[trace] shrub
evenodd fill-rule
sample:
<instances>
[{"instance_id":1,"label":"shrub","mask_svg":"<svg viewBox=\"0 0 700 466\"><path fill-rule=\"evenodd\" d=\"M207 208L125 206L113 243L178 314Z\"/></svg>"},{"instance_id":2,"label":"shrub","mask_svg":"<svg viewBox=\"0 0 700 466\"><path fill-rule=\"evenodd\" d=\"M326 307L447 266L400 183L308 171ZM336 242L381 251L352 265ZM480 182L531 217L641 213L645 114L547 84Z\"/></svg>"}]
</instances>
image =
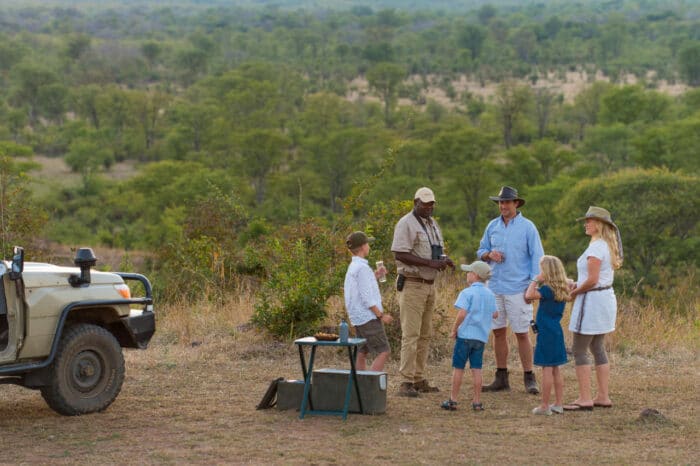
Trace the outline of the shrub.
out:
<instances>
[{"instance_id":1,"label":"shrub","mask_svg":"<svg viewBox=\"0 0 700 466\"><path fill-rule=\"evenodd\" d=\"M252 321L255 325L268 331L277 337L290 338L312 334L318 329L322 321L326 316L326 304L329 297L340 292L346 265L346 254L342 247L344 242L337 235L325 228L309 223L284 228L276 237L271 237L259 253L266 258L266 268L268 276L259 289Z\"/></svg>"},{"instance_id":2,"label":"shrub","mask_svg":"<svg viewBox=\"0 0 700 466\"><path fill-rule=\"evenodd\" d=\"M585 248L587 240L580 222L573 221L584 214L591 204L607 208L620 229L625 255L623 267L616 276L615 289L631 289L647 294L646 287L660 287L662 273L674 272L673 276L664 275L665 282L670 283L684 278L689 270L697 265L700 254L700 242L698 238L698 200L700 196L700 184L697 176L660 169L645 170L627 169L610 175L581 181L564 194L553 209L552 218L557 219L548 235L546 247L566 262L573 264L578 256Z\"/></svg>"}]
</instances>

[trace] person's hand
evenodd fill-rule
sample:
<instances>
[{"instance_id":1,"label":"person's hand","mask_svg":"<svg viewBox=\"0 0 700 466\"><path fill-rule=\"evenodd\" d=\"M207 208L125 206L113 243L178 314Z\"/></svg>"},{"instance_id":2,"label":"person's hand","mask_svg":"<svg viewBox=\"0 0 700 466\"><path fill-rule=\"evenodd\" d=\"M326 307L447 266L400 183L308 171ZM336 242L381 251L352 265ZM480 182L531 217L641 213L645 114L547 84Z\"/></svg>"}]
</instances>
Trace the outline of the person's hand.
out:
<instances>
[{"instance_id":1,"label":"person's hand","mask_svg":"<svg viewBox=\"0 0 700 466\"><path fill-rule=\"evenodd\" d=\"M448 265L447 261L443 260L435 260L431 259L429 262L428 267L433 268L441 271L445 269Z\"/></svg>"},{"instance_id":2,"label":"person's hand","mask_svg":"<svg viewBox=\"0 0 700 466\"><path fill-rule=\"evenodd\" d=\"M530 304L534 301L533 300L527 299L526 295L527 291L526 290L523 294L523 298L526 304Z\"/></svg>"},{"instance_id":3,"label":"person's hand","mask_svg":"<svg viewBox=\"0 0 700 466\"><path fill-rule=\"evenodd\" d=\"M457 330L452 330L450 334L450 338L456 339L457 337Z\"/></svg>"},{"instance_id":4,"label":"person's hand","mask_svg":"<svg viewBox=\"0 0 700 466\"><path fill-rule=\"evenodd\" d=\"M385 324L389 324L393 321L393 317L390 315L386 314L382 314L381 318L379 319Z\"/></svg>"},{"instance_id":5,"label":"person's hand","mask_svg":"<svg viewBox=\"0 0 700 466\"><path fill-rule=\"evenodd\" d=\"M488 253L488 259L494 262L501 263L505 260L505 256L502 252L495 250L493 250Z\"/></svg>"},{"instance_id":6,"label":"person's hand","mask_svg":"<svg viewBox=\"0 0 700 466\"><path fill-rule=\"evenodd\" d=\"M576 284L572 279L568 279L567 277L566 282L570 291L574 290L576 288Z\"/></svg>"},{"instance_id":7,"label":"person's hand","mask_svg":"<svg viewBox=\"0 0 700 466\"><path fill-rule=\"evenodd\" d=\"M387 275L388 271L384 265L382 265L382 266L374 271L375 276L378 280Z\"/></svg>"},{"instance_id":8,"label":"person's hand","mask_svg":"<svg viewBox=\"0 0 700 466\"><path fill-rule=\"evenodd\" d=\"M450 268L455 269L455 265L453 261L448 257L446 257L445 261Z\"/></svg>"}]
</instances>

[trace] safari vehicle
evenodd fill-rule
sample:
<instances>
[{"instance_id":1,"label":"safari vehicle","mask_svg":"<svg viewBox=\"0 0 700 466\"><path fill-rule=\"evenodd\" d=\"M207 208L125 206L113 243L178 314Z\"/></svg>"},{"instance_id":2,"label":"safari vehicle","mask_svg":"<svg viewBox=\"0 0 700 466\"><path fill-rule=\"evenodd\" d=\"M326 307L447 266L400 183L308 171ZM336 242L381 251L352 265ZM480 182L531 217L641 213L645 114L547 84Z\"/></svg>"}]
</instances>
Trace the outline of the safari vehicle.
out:
<instances>
[{"instance_id":1,"label":"safari vehicle","mask_svg":"<svg viewBox=\"0 0 700 466\"><path fill-rule=\"evenodd\" d=\"M47 404L58 413L65 415L80 415L104 410L115 400L122 387L125 371L122 347L145 349L154 333L155 325L151 284L145 276L133 273L90 271L97 261L91 248L78 249L74 262L77 267L62 267L44 263L24 262L24 249L15 246L12 262L0 261L0 384L15 384L40 391ZM128 281L139 282L145 296L133 298Z\"/></svg>"}]
</instances>

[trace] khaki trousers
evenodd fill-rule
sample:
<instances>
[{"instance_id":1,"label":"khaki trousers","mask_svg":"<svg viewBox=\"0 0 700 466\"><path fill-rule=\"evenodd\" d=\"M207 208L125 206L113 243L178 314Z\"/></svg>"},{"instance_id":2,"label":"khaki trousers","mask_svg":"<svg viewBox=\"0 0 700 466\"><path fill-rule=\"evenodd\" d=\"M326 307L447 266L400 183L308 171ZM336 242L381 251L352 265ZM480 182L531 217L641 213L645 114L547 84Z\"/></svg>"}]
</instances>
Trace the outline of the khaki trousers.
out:
<instances>
[{"instance_id":1,"label":"khaki trousers","mask_svg":"<svg viewBox=\"0 0 700 466\"><path fill-rule=\"evenodd\" d=\"M403 291L399 293L400 320L402 333L401 342L400 367L399 372L404 382L416 383L426 379L426 369L429 352L429 346L433 328L432 318L435 306L435 290L433 285L416 282L406 281Z\"/></svg>"}]
</instances>

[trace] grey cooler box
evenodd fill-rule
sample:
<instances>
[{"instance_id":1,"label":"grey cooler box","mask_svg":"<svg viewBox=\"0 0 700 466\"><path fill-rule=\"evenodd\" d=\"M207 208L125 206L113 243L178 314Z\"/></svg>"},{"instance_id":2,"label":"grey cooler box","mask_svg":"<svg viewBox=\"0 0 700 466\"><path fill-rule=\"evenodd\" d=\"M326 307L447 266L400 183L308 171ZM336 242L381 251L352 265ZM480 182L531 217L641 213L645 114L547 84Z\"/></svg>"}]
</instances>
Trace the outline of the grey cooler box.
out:
<instances>
[{"instance_id":1,"label":"grey cooler box","mask_svg":"<svg viewBox=\"0 0 700 466\"><path fill-rule=\"evenodd\" d=\"M313 371L312 384L312 399L315 410L341 411L343 409L350 370L324 368ZM386 412L387 372L365 371L357 371L357 377L363 406L364 414L382 414ZM360 413L355 388L353 383L349 408L349 412Z\"/></svg>"},{"instance_id":2,"label":"grey cooler box","mask_svg":"<svg viewBox=\"0 0 700 466\"><path fill-rule=\"evenodd\" d=\"M303 396L304 386L304 380L283 380L278 382L277 387L277 402L276 407L280 410L288 410L290 409L299 410Z\"/></svg>"}]
</instances>

